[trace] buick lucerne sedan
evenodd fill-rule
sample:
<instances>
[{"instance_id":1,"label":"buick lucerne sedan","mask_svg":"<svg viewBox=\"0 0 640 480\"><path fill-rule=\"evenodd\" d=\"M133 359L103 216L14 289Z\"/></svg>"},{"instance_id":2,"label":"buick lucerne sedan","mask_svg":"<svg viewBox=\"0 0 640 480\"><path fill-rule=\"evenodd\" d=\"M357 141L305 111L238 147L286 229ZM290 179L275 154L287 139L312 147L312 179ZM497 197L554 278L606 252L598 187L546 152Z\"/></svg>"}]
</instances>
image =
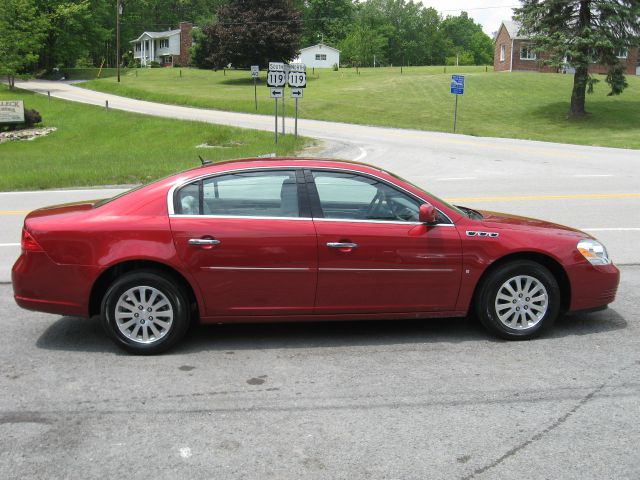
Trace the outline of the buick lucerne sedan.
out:
<instances>
[{"instance_id":1,"label":"buick lucerne sedan","mask_svg":"<svg viewBox=\"0 0 640 480\"><path fill-rule=\"evenodd\" d=\"M585 232L543 221L451 205L408 182L374 166L342 161L307 159L249 159L202 166L169 177L106 200L61 205L37 210L26 216L22 233L22 252L12 271L15 300L23 308L63 315L88 317L99 315L108 335L121 347L133 353L150 354L165 351L181 339L192 321L206 323L459 317L474 313L491 333L507 339L529 339L549 328L561 313L605 308L615 297L620 275L602 244Z\"/></svg>"}]
</instances>

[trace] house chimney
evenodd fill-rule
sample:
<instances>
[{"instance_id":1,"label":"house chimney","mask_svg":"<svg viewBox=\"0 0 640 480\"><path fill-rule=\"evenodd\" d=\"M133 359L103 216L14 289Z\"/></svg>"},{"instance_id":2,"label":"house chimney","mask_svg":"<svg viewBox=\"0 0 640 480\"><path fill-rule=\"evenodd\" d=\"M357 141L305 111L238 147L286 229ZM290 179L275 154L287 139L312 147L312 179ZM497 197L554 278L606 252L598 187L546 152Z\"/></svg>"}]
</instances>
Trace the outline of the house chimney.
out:
<instances>
[{"instance_id":1,"label":"house chimney","mask_svg":"<svg viewBox=\"0 0 640 480\"><path fill-rule=\"evenodd\" d=\"M192 45L192 34L191 36L193 25L189 22L180 22L179 26L180 32L180 53L177 64L180 66L187 66L190 60L190 54L189 50Z\"/></svg>"}]
</instances>

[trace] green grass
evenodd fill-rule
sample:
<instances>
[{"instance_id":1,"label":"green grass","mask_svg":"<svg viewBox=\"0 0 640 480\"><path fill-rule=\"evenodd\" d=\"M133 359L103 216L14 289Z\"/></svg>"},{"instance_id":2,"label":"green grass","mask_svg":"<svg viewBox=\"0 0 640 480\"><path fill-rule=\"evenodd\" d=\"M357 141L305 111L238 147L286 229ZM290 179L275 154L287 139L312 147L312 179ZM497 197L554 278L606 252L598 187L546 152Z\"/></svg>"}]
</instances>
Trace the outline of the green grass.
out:
<instances>
[{"instance_id":1,"label":"green grass","mask_svg":"<svg viewBox=\"0 0 640 480\"><path fill-rule=\"evenodd\" d=\"M466 73L466 93L459 98L458 133L480 136L517 138L601 146L640 148L640 77L628 76L629 87L621 96L609 97L604 77L600 76L601 82L595 86L595 93L587 98L588 118L574 121L567 118L573 79L571 75L528 73L505 73L485 72L485 67L447 67L446 74L443 67L407 67L401 76L399 68L360 69L360 76L352 69L308 71L308 86L299 105L301 117L355 123L448 132L452 130L454 98L449 92L450 73ZM253 84L247 71L212 71L177 69L141 69L137 72L128 72L119 84L112 78L91 81L83 84L87 88L158 102L244 112L255 112ZM261 72L262 82L258 84L259 114L272 114L273 104L264 81L266 72Z\"/></svg>"},{"instance_id":2,"label":"green grass","mask_svg":"<svg viewBox=\"0 0 640 480\"><path fill-rule=\"evenodd\" d=\"M276 149L271 133L192 122L164 119L112 110L107 112L102 108L53 99L49 102L45 96L19 90L11 92L0 84L0 99L22 99L26 108L34 108L42 114L44 126L57 126L57 131L47 136L30 141L14 141L0 144L0 191L98 185L131 184L150 181L174 172L199 165L198 155L216 161L233 158L247 157L274 152L280 155L289 155L304 147L310 141L303 138L296 140L290 135L281 138ZM219 146L216 148L195 148L204 143Z\"/></svg>"}]
</instances>

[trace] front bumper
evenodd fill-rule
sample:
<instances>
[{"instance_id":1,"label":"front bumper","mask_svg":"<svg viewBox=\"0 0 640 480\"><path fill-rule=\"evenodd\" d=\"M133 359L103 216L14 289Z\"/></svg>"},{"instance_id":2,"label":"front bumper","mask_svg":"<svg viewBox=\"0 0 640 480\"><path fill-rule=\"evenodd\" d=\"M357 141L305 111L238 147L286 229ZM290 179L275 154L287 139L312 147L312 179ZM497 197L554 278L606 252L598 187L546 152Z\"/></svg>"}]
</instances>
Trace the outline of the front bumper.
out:
<instances>
[{"instance_id":1,"label":"front bumper","mask_svg":"<svg viewBox=\"0 0 640 480\"><path fill-rule=\"evenodd\" d=\"M620 279L620 272L615 265L597 266L584 262L585 263L576 264L567 270L571 287L571 301L569 309L570 312L599 309L611 303L615 300Z\"/></svg>"}]
</instances>

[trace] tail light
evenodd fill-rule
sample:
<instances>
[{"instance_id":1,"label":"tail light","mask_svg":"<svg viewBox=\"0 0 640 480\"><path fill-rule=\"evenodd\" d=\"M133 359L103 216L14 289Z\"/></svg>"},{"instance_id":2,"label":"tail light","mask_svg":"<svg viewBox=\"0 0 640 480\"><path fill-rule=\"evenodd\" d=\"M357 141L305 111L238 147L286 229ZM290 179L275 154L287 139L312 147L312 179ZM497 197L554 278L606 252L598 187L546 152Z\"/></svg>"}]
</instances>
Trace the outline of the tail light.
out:
<instances>
[{"instance_id":1,"label":"tail light","mask_svg":"<svg viewBox=\"0 0 640 480\"><path fill-rule=\"evenodd\" d=\"M31 251L32 252L36 252L43 251L42 247L40 246L34 238L27 230L23 228L22 232L21 245L23 252Z\"/></svg>"}]
</instances>

